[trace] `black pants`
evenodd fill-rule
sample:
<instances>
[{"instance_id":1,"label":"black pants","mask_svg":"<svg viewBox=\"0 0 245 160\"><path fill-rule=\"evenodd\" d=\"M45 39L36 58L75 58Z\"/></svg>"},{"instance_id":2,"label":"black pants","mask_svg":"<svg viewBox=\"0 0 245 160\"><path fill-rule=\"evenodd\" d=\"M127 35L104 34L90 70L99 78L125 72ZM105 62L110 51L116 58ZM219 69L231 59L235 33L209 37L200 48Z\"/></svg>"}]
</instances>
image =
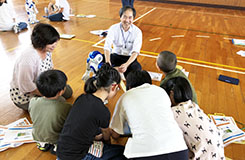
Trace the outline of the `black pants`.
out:
<instances>
[{"instance_id":1,"label":"black pants","mask_svg":"<svg viewBox=\"0 0 245 160\"><path fill-rule=\"evenodd\" d=\"M124 56L113 53L114 54L110 54L110 60L113 67L117 67L127 62L130 57L131 56ZM125 73L124 71L124 73L125 79L128 74L130 72L134 70L141 70L142 68L140 64L137 60L136 58L135 61L132 62L128 67L126 71Z\"/></svg>"},{"instance_id":2,"label":"black pants","mask_svg":"<svg viewBox=\"0 0 245 160\"><path fill-rule=\"evenodd\" d=\"M149 157L135 158L129 159L132 160L188 160L188 150L182 150L184 151L175 152L167 154L165 154L154 156Z\"/></svg>"}]
</instances>

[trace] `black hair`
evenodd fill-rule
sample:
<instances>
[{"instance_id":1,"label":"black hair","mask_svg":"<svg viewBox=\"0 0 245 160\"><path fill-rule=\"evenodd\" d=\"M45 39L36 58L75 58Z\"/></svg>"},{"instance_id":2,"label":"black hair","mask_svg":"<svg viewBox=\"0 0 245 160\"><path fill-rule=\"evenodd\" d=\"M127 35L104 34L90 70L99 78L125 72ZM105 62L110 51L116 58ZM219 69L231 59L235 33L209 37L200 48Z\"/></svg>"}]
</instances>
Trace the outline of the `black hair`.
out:
<instances>
[{"instance_id":1,"label":"black hair","mask_svg":"<svg viewBox=\"0 0 245 160\"><path fill-rule=\"evenodd\" d=\"M59 92L65 88L67 80L67 77L64 72L63 72L59 70L48 70L43 72L37 77L36 84L39 91L42 95L49 98L50 97L55 97L57 94Z\"/></svg>"},{"instance_id":2,"label":"black hair","mask_svg":"<svg viewBox=\"0 0 245 160\"><path fill-rule=\"evenodd\" d=\"M126 80L126 89L128 90L132 88L137 87L145 83L147 83L152 84L152 80L148 72L144 70L136 70L132 71L127 75Z\"/></svg>"},{"instance_id":3,"label":"black hair","mask_svg":"<svg viewBox=\"0 0 245 160\"><path fill-rule=\"evenodd\" d=\"M132 10L134 19L136 16L136 12L135 8L131 7L133 6L125 5L127 6L123 6L120 10L119 12L120 18L121 18L124 12L128 10Z\"/></svg>"},{"instance_id":4,"label":"black hair","mask_svg":"<svg viewBox=\"0 0 245 160\"><path fill-rule=\"evenodd\" d=\"M103 88L109 92L110 87L113 83L120 84L121 78L119 72L108 63L106 63L102 65L100 69L96 72L96 76L94 77L90 77L86 82L84 87L84 91L87 93L94 93L99 89Z\"/></svg>"},{"instance_id":5,"label":"black hair","mask_svg":"<svg viewBox=\"0 0 245 160\"><path fill-rule=\"evenodd\" d=\"M162 51L158 56L157 60L157 64L160 69L164 72L167 73L172 71L176 68L177 60L176 55L173 53L169 51Z\"/></svg>"},{"instance_id":6,"label":"black hair","mask_svg":"<svg viewBox=\"0 0 245 160\"><path fill-rule=\"evenodd\" d=\"M170 95L170 92L173 91L174 95L174 100L176 104L190 100L192 100L192 96L193 96L191 87L189 83L185 78L181 77L175 77L170 79L169 79L166 84L165 88L164 88L168 95Z\"/></svg>"},{"instance_id":7,"label":"black hair","mask_svg":"<svg viewBox=\"0 0 245 160\"><path fill-rule=\"evenodd\" d=\"M32 32L31 37L32 44L35 49L41 49L41 50L45 48L46 46L47 45L52 44L56 42L60 39L60 35L59 34L55 28L49 24L40 23L36 25L35 26Z\"/></svg>"}]
</instances>

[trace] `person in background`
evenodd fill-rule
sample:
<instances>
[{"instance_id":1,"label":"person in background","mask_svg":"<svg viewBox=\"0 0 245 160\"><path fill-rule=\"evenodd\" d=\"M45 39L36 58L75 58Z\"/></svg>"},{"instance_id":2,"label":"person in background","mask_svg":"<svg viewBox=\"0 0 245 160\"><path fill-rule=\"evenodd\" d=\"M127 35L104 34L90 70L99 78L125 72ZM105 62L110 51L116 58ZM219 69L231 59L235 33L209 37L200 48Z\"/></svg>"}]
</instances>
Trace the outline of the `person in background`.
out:
<instances>
[{"instance_id":1,"label":"person in background","mask_svg":"<svg viewBox=\"0 0 245 160\"><path fill-rule=\"evenodd\" d=\"M125 6L131 6L133 9L134 5L134 0L121 0L123 8Z\"/></svg>"},{"instance_id":2,"label":"person in background","mask_svg":"<svg viewBox=\"0 0 245 160\"><path fill-rule=\"evenodd\" d=\"M109 28L104 47L105 62L106 62L110 63L113 67L118 67L118 71L121 73L124 73L125 78L129 72L133 70L141 70L141 66L137 60L137 56L139 55L142 44L142 33L140 29L132 23L136 15L136 12L134 8L130 6L123 6L125 7L121 8L119 13L121 22L113 25ZM113 48L112 50L112 46L113 44Z\"/></svg>"},{"instance_id":3,"label":"person in background","mask_svg":"<svg viewBox=\"0 0 245 160\"><path fill-rule=\"evenodd\" d=\"M27 23L23 22L17 22L16 19L16 14L11 0L0 0L0 31L14 31L14 33L18 33L25 29L27 29Z\"/></svg>"},{"instance_id":4,"label":"person in background","mask_svg":"<svg viewBox=\"0 0 245 160\"><path fill-rule=\"evenodd\" d=\"M47 18L51 21L66 21L70 20L69 15L70 17L70 6L67 0L52 0L49 4L47 10L45 7L45 11L47 15ZM53 2L55 1L55 3Z\"/></svg>"}]
</instances>

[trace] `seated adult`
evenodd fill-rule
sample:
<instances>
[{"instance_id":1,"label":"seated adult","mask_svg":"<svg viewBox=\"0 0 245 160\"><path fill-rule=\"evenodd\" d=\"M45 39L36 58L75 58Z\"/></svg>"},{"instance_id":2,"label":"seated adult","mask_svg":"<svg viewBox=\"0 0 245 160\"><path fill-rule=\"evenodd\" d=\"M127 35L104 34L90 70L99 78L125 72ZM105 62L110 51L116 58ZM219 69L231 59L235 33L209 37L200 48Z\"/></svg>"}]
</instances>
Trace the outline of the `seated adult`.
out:
<instances>
[{"instance_id":1,"label":"seated adult","mask_svg":"<svg viewBox=\"0 0 245 160\"><path fill-rule=\"evenodd\" d=\"M132 137L128 138L125 148L124 154L127 158L132 159L142 159L157 160L161 159L176 160L188 160L188 152L187 147L184 140L182 132L174 118L171 109L171 102L166 92L162 88L152 84L151 78L147 71L131 71L126 78L126 84L127 92L124 93L117 102L110 126L113 138L118 138L120 134L124 134L124 125L126 121L131 129Z\"/></svg>"},{"instance_id":2,"label":"seated adult","mask_svg":"<svg viewBox=\"0 0 245 160\"><path fill-rule=\"evenodd\" d=\"M109 28L108 34L105 43L104 48L105 62L111 63L110 64L114 67L118 67L118 71L124 74L125 78L129 72L133 70L141 70L141 66L138 62L137 60L137 56L139 55L142 44L142 33L140 29L132 23L136 15L136 12L134 8L130 6L124 6L124 7L120 9L120 18L121 22L113 25ZM113 44L113 48L112 50L112 46Z\"/></svg>"},{"instance_id":3,"label":"seated adult","mask_svg":"<svg viewBox=\"0 0 245 160\"><path fill-rule=\"evenodd\" d=\"M16 106L27 111L29 106L29 102L32 97L36 95L39 96L43 96L38 90L35 83L37 78L41 72L53 69L52 52L55 48L60 38L59 34L55 28L49 24L39 23L34 28L31 35L31 39L32 45L28 45L16 61L14 67L13 71L13 75L10 88L10 95L11 99ZM65 99L72 97L72 89L68 84L65 89L65 93L62 95Z\"/></svg>"},{"instance_id":4,"label":"seated adult","mask_svg":"<svg viewBox=\"0 0 245 160\"><path fill-rule=\"evenodd\" d=\"M172 104L172 109L175 118L178 123L184 134L185 140L190 152L189 159L193 160L202 159L209 160L214 159L218 160L225 159L224 152L224 148L223 143L222 136L217 128L215 124L213 124L207 115L201 110L197 104L192 101L192 90L190 85L186 78L182 77L175 77L169 79L166 84L166 91L170 97Z\"/></svg>"}]
</instances>

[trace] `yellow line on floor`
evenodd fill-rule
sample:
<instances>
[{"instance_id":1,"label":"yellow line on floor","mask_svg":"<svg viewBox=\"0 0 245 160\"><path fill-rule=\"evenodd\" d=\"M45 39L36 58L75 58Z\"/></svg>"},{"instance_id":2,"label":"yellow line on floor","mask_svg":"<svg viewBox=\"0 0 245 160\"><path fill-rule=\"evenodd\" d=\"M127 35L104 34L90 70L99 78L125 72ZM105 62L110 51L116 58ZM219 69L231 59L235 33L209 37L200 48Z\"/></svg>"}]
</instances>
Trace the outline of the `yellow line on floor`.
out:
<instances>
[{"instance_id":1,"label":"yellow line on floor","mask_svg":"<svg viewBox=\"0 0 245 160\"><path fill-rule=\"evenodd\" d=\"M245 68L243 68L232 66L220 64L211 62L204 61L198 60L187 58L181 57L177 57L178 60L186 60L188 61L200 63L212 65L222 67L230 68L240 70L245 70ZM71 39L74 40L87 43L95 44L98 42L96 42L85 40L80 39L76 38ZM159 53L152 52L148 51L144 51L142 50L139 52L148 54L152 55L156 55L156 57ZM16 49L17 48L19 47L13 47L15 48L11 48L6 51L9 52L10 52Z\"/></svg>"},{"instance_id":2,"label":"yellow line on floor","mask_svg":"<svg viewBox=\"0 0 245 160\"><path fill-rule=\"evenodd\" d=\"M87 41L89 40L84 40L76 38L74 38L70 40L74 40L88 43L95 44L97 42Z\"/></svg>"},{"instance_id":3,"label":"yellow line on floor","mask_svg":"<svg viewBox=\"0 0 245 160\"><path fill-rule=\"evenodd\" d=\"M17 48L19 47L15 47L13 48L8 49L5 51L10 52L16 49Z\"/></svg>"},{"instance_id":4,"label":"yellow line on floor","mask_svg":"<svg viewBox=\"0 0 245 160\"><path fill-rule=\"evenodd\" d=\"M177 57L178 60L185 60L193 62L201 63L211 65L222 67L230 68L239 70L243 70L244 72L245 68L238 67L232 66L221 64L210 62L198 60L187 58L181 57ZM142 50L139 52L147 54L156 55L156 57L159 53L152 52L148 51L144 51ZM99 45L95 42L88 41L91 43ZM96 47L98 46L93 46ZM81 41L83 41L82 39Z\"/></svg>"}]
</instances>

